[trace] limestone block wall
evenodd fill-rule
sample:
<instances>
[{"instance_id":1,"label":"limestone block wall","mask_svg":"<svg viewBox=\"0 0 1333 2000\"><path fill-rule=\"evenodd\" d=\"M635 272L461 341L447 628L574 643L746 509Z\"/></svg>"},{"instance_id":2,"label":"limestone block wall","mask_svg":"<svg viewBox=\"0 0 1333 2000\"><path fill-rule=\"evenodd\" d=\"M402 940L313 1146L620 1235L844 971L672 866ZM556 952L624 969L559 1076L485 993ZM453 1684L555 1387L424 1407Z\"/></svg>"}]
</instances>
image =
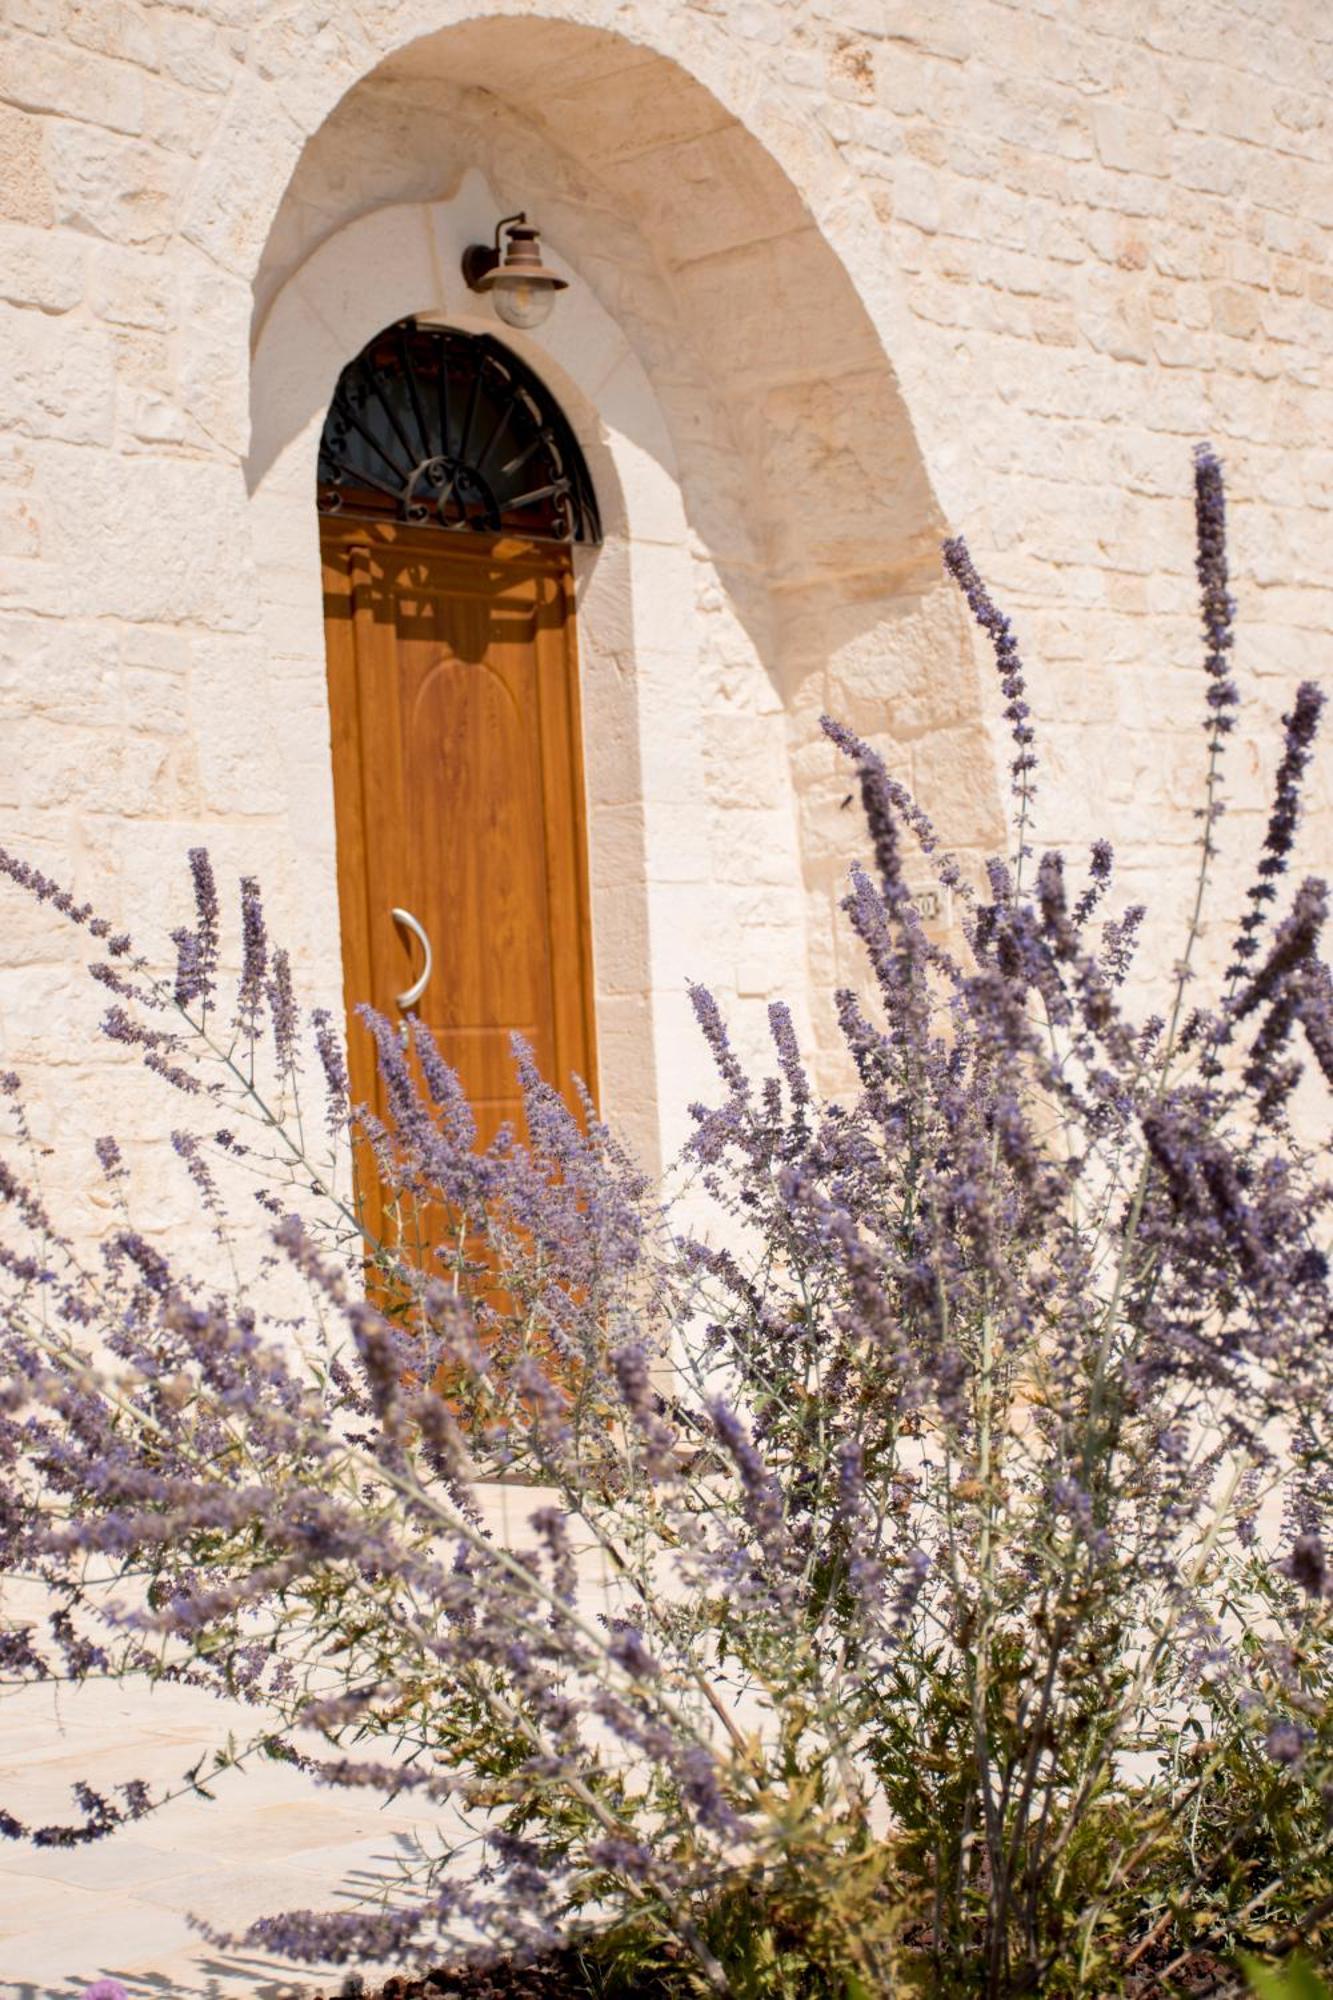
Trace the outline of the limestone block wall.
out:
<instances>
[{"instance_id":1,"label":"limestone block wall","mask_svg":"<svg viewBox=\"0 0 1333 2000\"><path fill-rule=\"evenodd\" d=\"M607 1034L622 1051L614 1104L666 1153L680 1130L668 1112L700 1080L682 989L690 974L712 979L754 1040L772 994L789 993L830 1077L829 992L852 968L830 921L848 848L847 782L815 730L825 706L877 737L955 845L977 855L1003 831L1003 745L988 665L937 574L938 539L960 528L1024 634L1042 731L1041 834L1074 844L1110 832L1128 893L1153 892L1152 959L1168 965L1190 878L1200 740L1188 490L1190 443L1210 435L1230 467L1247 722L1233 750L1223 874L1234 878L1264 810L1279 713L1296 678L1326 672L1333 470L1333 25L1311 0L1012 0L392 0L367 10L343 0L8 0L0 43L0 720L0 837L160 938L179 907L185 846L206 837L226 875L255 868L316 992L338 997L326 721L312 621L314 526L263 434L265 334L340 232L396 209L451 201L473 170L496 195L530 207L661 419L660 448L645 447L592 356L572 375L553 319L547 360L622 495L615 533L585 589L587 666L628 689L621 773L597 803L604 884L596 948ZM124 1075L74 1027L90 1017L53 926L7 899L0 941L0 1049L61 1112L93 1092L90 1129L130 1118ZM1328 859L1333 808L1326 761L1303 840L1307 860ZM169 1229L190 1203L168 1160L153 1180L152 1226ZM306 384L305 437L332 388L329 340ZM436 307L466 310L442 265ZM66 1197L76 1219L94 1200L76 1176Z\"/></svg>"}]
</instances>

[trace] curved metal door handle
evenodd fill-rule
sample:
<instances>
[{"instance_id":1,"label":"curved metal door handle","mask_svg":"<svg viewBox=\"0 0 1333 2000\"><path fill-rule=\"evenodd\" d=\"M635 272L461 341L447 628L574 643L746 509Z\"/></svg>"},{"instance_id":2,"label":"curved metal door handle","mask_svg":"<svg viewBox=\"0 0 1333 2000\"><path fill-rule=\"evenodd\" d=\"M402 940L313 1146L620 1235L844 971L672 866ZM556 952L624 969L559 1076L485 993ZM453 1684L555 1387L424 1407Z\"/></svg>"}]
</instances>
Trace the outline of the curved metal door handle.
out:
<instances>
[{"instance_id":1,"label":"curved metal door handle","mask_svg":"<svg viewBox=\"0 0 1333 2000\"><path fill-rule=\"evenodd\" d=\"M426 931L417 919L407 910L396 907L391 912L393 919L412 933L422 946L425 955L424 966L418 978L409 988L396 996L396 1004L404 1011L414 1006L424 992L431 976L433 961L432 949Z\"/></svg>"}]
</instances>

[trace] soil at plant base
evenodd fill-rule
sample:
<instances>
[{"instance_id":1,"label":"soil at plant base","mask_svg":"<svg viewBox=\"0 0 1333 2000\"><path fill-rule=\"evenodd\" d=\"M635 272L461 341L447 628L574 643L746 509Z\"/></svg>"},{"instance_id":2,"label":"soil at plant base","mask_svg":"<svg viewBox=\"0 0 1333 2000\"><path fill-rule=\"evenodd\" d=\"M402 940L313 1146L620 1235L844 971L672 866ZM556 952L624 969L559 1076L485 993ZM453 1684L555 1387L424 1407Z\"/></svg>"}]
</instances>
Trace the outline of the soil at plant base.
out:
<instances>
[{"instance_id":1,"label":"soil at plant base","mask_svg":"<svg viewBox=\"0 0 1333 2000\"><path fill-rule=\"evenodd\" d=\"M373 1989L352 1979L317 1996L315 2000L589 2000L593 1992L586 1966L575 1952L554 1953L529 1965L521 1967L502 1963L491 1967L464 1967L437 1970L419 1977L394 1976Z\"/></svg>"},{"instance_id":2,"label":"soil at plant base","mask_svg":"<svg viewBox=\"0 0 1333 2000\"><path fill-rule=\"evenodd\" d=\"M415 1978L395 1976L373 1989L353 1979L316 1996L316 2000L590 2000L594 1992L586 1964L574 1953L559 1953L524 1967L505 1965L443 1969ZM1202 2000L1233 1989L1233 1981L1222 1961L1205 1952L1174 1963L1169 1988L1160 1983L1157 1973L1146 1965L1130 1989L1140 2000L1187 2000ZM666 1991L657 1983L640 1989L645 2000Z\"/></svg>"}]
</instances>

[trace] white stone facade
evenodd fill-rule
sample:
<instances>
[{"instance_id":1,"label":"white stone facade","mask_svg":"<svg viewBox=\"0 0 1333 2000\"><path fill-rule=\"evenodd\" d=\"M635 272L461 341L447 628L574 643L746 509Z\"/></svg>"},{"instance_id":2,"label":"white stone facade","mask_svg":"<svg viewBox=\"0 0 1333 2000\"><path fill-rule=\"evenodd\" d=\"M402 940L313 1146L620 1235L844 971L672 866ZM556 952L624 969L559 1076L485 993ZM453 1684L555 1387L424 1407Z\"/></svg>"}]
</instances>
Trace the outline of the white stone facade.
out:
<instances>
[{"instance_id":1,"label":"white stone facade","mask_svg":"<svg viewBox=\"0 0 1333 2000\"><path fill-rule=\"evenodd\" d=\"M546 328L514 342L557 392L587 451L609 533L580 563L580 609L599 1035L606 1106L650 1158L670 1155L703 1074L683 987L702 976L752 1040L770 996L787 995L827 1075L835 1073L830 993L852 969L831 917L855 834L847 777L816 727L826 707L880 742L953 846L976 856L1003 838L1005 746L990 667L938 565L940 538L960 529L1022 633L1041 730L1041 837L1076 844L1109 832L1129 895L1152 891L1156 963L1169 963L1192 867L1202 717L1191 567L1190 444L1210 436L1229 466L1246 719L1232 755L1224 872L1235 880L1266 803L1278 716L1296 679L1326 672L1333 611L1333 22L1314 0L378 0L5 0L0 93L1 838L158 941L180 914L186 846L206 839L225 877L256 870L310 992L336 1002L340 984L314 480L314 447L339 368L378 327L410 310L480 327L457 254L501 213L528 207L571 286ZM32 1072L53 1114L135 1134L139 1092L87 1031L95 1014L58 927L7 892L0 943L0 1055ZM1310 861L1333 845L1327 758L1303 840ZM148 1223L167 1228L191 1203L168 1160Z\"/></svg>"}]
</instances>

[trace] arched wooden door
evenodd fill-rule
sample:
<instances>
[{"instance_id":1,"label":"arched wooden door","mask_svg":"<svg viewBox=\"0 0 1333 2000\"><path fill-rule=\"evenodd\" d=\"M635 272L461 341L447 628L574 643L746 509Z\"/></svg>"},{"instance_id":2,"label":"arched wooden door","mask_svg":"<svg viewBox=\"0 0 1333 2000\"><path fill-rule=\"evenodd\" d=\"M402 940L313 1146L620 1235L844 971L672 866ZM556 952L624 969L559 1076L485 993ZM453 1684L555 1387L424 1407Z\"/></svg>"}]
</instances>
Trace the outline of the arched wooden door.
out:
<instances>
[{"instance_id":1,"label":"arched wooden door","mask_svg":"<svg viewBox=\"0 0 1333 2000\"><path fill-rule=\"evenodd\" d=\"M428 939L432 971L413 1006L460 1077L485 1143L504 1120L523 1128L509 1037L517 1030L532 1044L541 1073L568 1093L573 1074L597 1088L571 538L597 530L595 509L576 445L533 379L498 344L409 325L382 334L344 373L326 426L321 458L321 536L342 936L353 1092L364 1101L378 1101L372 1045L352 1011L366 999L392 1019L423 971Z\"/></svg>"}]
</instances>

